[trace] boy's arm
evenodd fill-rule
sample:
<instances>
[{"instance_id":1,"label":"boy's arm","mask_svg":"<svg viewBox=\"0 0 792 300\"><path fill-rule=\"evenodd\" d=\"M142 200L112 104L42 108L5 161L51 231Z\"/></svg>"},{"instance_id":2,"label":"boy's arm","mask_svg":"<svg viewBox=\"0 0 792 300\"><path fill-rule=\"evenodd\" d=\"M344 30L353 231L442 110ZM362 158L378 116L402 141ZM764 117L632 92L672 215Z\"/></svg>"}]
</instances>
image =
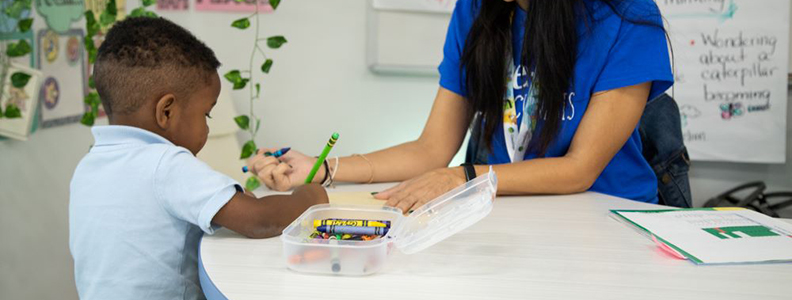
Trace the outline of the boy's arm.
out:
<instances>
[{"instance_id":1,"label":"boy's arm","mask_svg":"<svg viewBox=\"0 0 792 300\"><path fill-rule=\"evenodd\" d=\"M287 226L309 207L316 204L329 203L326 191L318 183L297 187L291 195L276 195L257 198L238 192L214 216L212 223L223 226L250 238L267 238L279 235L283 229Z\"/></svg>"}]
</instances>

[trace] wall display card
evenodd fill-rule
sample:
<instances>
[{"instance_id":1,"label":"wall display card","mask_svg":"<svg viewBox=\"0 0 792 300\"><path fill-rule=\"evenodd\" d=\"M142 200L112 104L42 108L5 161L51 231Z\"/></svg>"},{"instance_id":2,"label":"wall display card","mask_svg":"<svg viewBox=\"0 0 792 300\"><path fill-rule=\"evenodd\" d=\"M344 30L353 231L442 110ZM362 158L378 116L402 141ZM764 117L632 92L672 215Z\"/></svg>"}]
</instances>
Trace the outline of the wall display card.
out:
<instances>
[{"instance_id":1,"label":"wall display card","mask_svg":"<svg viewBox=\"0 0 792 300\"><path fill-rule=\"evenodd\" d=\"M59 34L51 30L44 29L38 32L37 38L38 42L37 57L39 68L44 75L40 85L39 98L41 107L40 112L41 127L45 128L78 122L86 110L84 103L84 98L88 91L88 82L86 58L83 43L84 34L82 29L72 29L63 34Z\"/></svg>"},{"instance_id":2,"label":"wall display card","mask_svg":"<svg viewBox=\"0 0 792 300\"><path fill-rule=\"evenodd\" d=\"M237 12L255 12L257 7L255 0L244 0L240 1L232 0L196 0L195 5L197 11L214 11ZM259 0L258 7L259 12L270 12L274 10L271 7L268 0Z\"/></svg>"},{"instance_id":3,"label":"wall display card","mask_svg":"<svg viewBox=\"0 0 792 300\"><path fill-rule=\"evenodd\" d=\"M0 87L0 107L5 111L10 103L20 110L20 118L0 118L0 136L8 137L20 140L26 140L30 133L31 133L36 111L38 98L39 85L42 75L39 71L19 64L12 63L2 78L2 87ZM22 88L17 88L12 85L12 75L19 72L31 76L26 85Z\"/></svg>"}]
</instances>

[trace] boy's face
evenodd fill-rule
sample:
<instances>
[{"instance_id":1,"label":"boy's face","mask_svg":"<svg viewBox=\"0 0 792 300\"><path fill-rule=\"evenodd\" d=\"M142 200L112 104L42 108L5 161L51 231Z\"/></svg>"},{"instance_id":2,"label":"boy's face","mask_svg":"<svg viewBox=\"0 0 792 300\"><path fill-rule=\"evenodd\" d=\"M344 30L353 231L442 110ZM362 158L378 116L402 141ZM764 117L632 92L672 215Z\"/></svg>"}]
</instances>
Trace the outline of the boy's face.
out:
<instances>
[{"instance_id":1,"label":"boy's face","mask_svg":"<svg viewBox=\"0 0 792 300\"><path fill-rule=\"evenodd\" d=\"M188 149L195 155L201 150L207 141L209 130L207 123L211 111L216 103L220 92L221 86L219 76L214 71L209 84L195 87L199 89L193 93L188 99L183 99L178 103L180 112L177 117L172 119L172 123L167 130L170 141L177 145Z\"/></svg>"}]
</instances>

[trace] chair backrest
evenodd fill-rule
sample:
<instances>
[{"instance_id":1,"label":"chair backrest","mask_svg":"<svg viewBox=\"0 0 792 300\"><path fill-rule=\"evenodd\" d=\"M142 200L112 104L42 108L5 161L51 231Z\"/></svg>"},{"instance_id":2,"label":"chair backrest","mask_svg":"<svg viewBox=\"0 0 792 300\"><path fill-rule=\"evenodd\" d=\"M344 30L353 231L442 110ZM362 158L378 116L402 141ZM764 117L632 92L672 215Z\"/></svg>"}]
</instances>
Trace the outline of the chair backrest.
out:
<instances>
[{"instance_id":1,"label":"chair backrest","mask_svg":"<svg viewBox=\"0 0 792 300\"><path fill-rule=\"evenodd\" d=\"M658 179L658 196L660 204L685 208L692 207L692 200L688 175L690 163L681 128L681 120L679 108L673 98L666 94L662 95L648 102L646 106L639 125L639 132L641 136L644 157L653 169Z\"/></svg>"}]
</instances>

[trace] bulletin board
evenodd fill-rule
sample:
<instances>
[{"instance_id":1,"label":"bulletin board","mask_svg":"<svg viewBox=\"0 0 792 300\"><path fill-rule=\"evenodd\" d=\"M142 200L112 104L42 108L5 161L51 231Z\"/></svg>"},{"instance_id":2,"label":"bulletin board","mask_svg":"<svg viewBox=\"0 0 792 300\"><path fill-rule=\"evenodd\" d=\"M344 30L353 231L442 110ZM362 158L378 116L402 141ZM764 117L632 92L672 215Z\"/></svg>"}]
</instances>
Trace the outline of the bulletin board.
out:
<instances>
[{"instance_id":1,"label":"bulletin board","mask_svg":"<svg viewBox=\"0 0 792 300\"><path fill-rule=\"evenodd\" d=\"M675 66L675 86L671 92L679 104L685 142L692 160L764 163L784 163L786 155L786 114L788 98L790 0L716 0L702 1L664 0L656 1L666 19L674 54Z\"/></svg>"}]
</instances>

